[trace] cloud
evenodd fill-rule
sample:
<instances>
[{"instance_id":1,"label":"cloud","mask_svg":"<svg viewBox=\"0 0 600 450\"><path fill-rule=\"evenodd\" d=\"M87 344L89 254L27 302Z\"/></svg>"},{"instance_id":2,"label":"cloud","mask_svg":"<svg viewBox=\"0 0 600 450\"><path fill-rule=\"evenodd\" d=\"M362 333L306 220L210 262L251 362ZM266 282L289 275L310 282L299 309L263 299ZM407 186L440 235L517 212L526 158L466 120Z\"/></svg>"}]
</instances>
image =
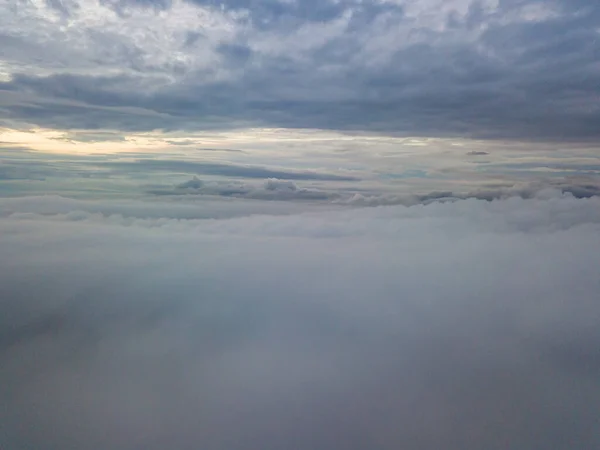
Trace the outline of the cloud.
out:
<instances>
[{"instance_id":1,"label":"cloud","mask_svg":"<svg viewBox=\"0 0 600 450\"><path fill-rule=\"evenodd\" d=\"M112 218L119 222L125 221L131 224L137 220L156 220L159 224L167 218L174 221L200 220L207 219L220 219L257 214L275 215L296 213L309 210L318 211L326 208L319 205L303 205L301 209L296 204L281 202L253 202L238 200L234 198L225 200L213 201L209 198L203 196L201 203L196 203L193 196L186 196L186 203L175 200L142 202L129 199L117 200L82 200L67 198L56 195L43 195L0 199L0 217L7 217L13 215L57 217L69 216L73 220L83 217L100 218Z\"/></svg>"},{"instance_id":2,"label":"cloud","mask_svg":"<svg viewBox=\"0 0 600 450\"><path fill-rule=\"evenodd\" d=\"M483 151L471 151L467 153L467 155L472 156L482 156L489 155L489 152Z\"/></svg>"},{"instance_id":3,"label":"cloud","mask_svg":"<svg viewBox=\"0 0 600 450\"><path fill-rule=\"evenodd\" d=\"M110 129L122 131L185 130L261 127L315 128L421 136L452 136L553 141L595 141L598 137L600 114L597 104L600 7L587 2L560 0L495 1L332 1L301 0L293 2L271 0L214 2L204 1L109 1L75 0L71 2L32 2L16 10L8 5L0 12L1 41L6 51L0 71L0 111L3 122L16 126L34 125L64 129Z\"/></svg>"},{"instance_id":4,"label":"cloud","mask_svg":"<svg viewBox=\"0 0 600 450\"><path fill-rule=\"evenodd\" d=\"M517 448L597 448L600 444L597 422L600 371L594 353L600 344L597 268L600 264L600 206L598 198L580 199L554 191L529 199L513 198L489 202L474 199L409 207L398 206L276 216L268 214L205 220L182 219L175 205L152 218L146 212L162 208L153 202L128 202L129 220L97 212L111 203L25 198L0 200L0 251L9 257L0 259L0 445L4 448L118 449L149 448L281 449L294 445L317 450L335 447L393 449L442 448L450 450ZM197 213L211 205L206 202L195 207ZM117 202L112 210L127 207Z\"/></svg>"},{"instance_id":5,"label":"cloud","mask_svg":"<svg viewBox=\"0 0 600 450\"><path fill-rule=\"evenodd\" d=\"M509 182L479 187L473 190L463 192L449 190L431 191L423 193L395 194L374 194L356 193L352 195L333 199L335 203L357 206L369 206L402 205L408 206L422 204L428 204L432 202L452 201L472 199L490 201L518 197L524 199L528 199L553 193L569 194L577 198L587 198L600 196L600 184L590 179L562 179L547 179L523 182Z\"/></svg>"},{"instance_id":6,"label":"cloud","mask_svg":"<svg viewBox=\"0 0 600 450\"><path fill-rule=\"evenodd\" d=\"M204 183L199 179L195 176L192 179L178 185L177 188L182 189L199 189L203 187Z\"/></svg>"},{"instance_id":7,"label":"cloud","mask_svg":"<svg viewBox=\"0 0 600 450\"><path fill-rule=\"evenodd\" d=\"M369 206L401 205L408 206L437 202L473 199L490 201L515 197L526 199L534 198L552 193L569 194L577 198L600 197L600 183L588 177L548 178L531 181L508 181L492 184L483 184L477 188L466 191L438 190L430 190L421 192L391 193L378 190L370 191L351 186L346 189L335 189L330 186L304 188L289 180L268 179L261 184L231 180L222 180L206 182L195 177L172 188L167 186L157 186L146 191L151 194L165 196L190 195L204 195L280 201L309 200L324 203L364 207Z\"/></svg>"},{"instance_id":8,"label":"cloud","mask_svg":"<svg viewBox=\"0 0 600 450\"><path fill-rule=\"evenodd\" d=\"M280 180L273 178L271 178L265 181L265 190L277 191L281 190L286 191L297 191L297 185L291 181L284 180Z\"/></svg>"},{"instance_id":9,"label":"cloud","mask_svg":"<svg viewBox=\"0 0 600 450\"><path fill-rule=\"evenodd\" d=\"M103 131L105 132L71 132L67 133L65 137L61 138L56 138L54 139L76 142L92 143L97 142L121 142L126 140L125 137L116 133Z\"/></svg>"},{"instance_id":10,"label":"cloud","mask_svg":"<svg viewBox=\"0 0 600 450\"><path fill-rule=\"evenodd\" d=\"M152 171L161 171L191 173L220 176L246 178L276 178L292 180L350 181L358 181L359 179L353 176L327 173L321 173L307 170L303 171L296 170L274 169L252 165L241 165L220 163L162 159L141 159L131 162L112 162L98 163L99 166L123 170L124 172L139 171L149 172Z\"/></svg>"},{"instance_id":11,"label":"cloud","mask_svg":"<svg viewBox=\"0 0 600 450\"><path fill-rule=\"evenodd\" d=\"M174 189L167 187L154 187L148 190L150 194L162 196L211 196L239 198L261 200L292 201L305 201L320 202L337 200L341 198L340 194L330 191L324 190L300 188L292 181L272 178L266 180L261 184L228 180L211 181L205 182L194 175L192 179L176 185Z\"/></svg>"}]
</instances>

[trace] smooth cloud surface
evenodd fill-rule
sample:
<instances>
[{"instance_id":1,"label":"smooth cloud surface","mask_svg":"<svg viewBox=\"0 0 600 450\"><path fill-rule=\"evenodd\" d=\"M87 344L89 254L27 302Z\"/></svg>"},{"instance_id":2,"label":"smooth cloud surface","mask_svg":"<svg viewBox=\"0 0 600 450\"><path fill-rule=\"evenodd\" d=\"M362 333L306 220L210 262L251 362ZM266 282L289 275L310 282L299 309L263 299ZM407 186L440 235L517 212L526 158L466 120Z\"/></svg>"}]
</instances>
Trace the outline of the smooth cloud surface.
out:
<instances>
[{"instance_id":1,"label":"smooth cloud surface","mask_svg":"<svg viewBox=\"0 0 600 450\"><path fill-rule=\"evenodd\" d=\"M264 450L288 448L333 449L547 449L599 448L600 432L597 425L600 390L599 329L600 199L578 199L549 190L529 199L514 198L489 202L473 199L408 207L397 206L328 212L224 218L218 207L199 216L184 216L176 204L160 212L160 204L115 205L53 198L0 199L0 429L0 447L10 449L183 449Z\"/></svg>"}]
</instances>

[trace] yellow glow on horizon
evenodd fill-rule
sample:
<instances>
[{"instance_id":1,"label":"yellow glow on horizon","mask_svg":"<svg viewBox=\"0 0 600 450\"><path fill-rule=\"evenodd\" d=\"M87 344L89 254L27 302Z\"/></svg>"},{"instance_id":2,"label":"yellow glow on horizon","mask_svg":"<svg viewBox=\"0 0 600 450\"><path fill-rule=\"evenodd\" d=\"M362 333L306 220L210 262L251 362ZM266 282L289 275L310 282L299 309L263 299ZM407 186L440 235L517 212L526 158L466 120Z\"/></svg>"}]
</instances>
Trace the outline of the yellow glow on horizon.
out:
<instances>
[{"instance_id":1,"label":"yellow glow on horizon","mask_svg":"<svg viewBox=\"0 0 600 450\"><path fill-rule=\"evenodd\" d=\"M3 129L0 132L0 145L5 146L10 145L43 152L56 153L78 154L111 153L159 150L165 148L166 143L153 137L141 135L125 136L119 139L109 140L111 139L86 142L73 140L69 132L44 129L37 129L26 131Z\"/></svg>"},{"instance_id":2,"label":"yellow glow on horizon","mask_svg":"<svg viewBox=\"0 0 600 450\"><path fill-rule=\"evenodd\" d=\"M269 128L252 128L232 130L221 130L197 132L163 132L159 131L138 133L130 133L106 130L58 130L38 128L28 130L0 129L0 148L10 146L42 152L61 154L111 154L141 152L155 153L186 152L204 148L219 149L224 150L234 148L255 152L271 152L280 153L285 147L287 152L291 151L287 144L308 144L295 148L314 152L329 151L332 145L344 145L352 143L356 148L369 148L370 144L392 146L398 150L399 154L408 153L413 154L419 147L421 156L426 147L428 153L435 153L442 149L460 148L466 145L478 145L477 141L437 138L379 135L367 133L348 133L330 130Z\"/></svg>"},{"instance_id":3,"label":"yellow glow on horizon","mask_svg":"<svg viewBox=\"0 0 600 450\"><path fill-rule=\"evenodd\" d=\"M163 133L159 132L137 133L123 133L93 130L67 131L37 128L29 130L0 129L0 146L15 146L40 152L78 154L113 153L146 151L150 152L178 148L187 148L191 146L204 147L225 148L233 145L281 142L291 142L340 141L360 139L380 141L390 139L383 136L351 135L333 131L305 129L255 128L239 130L218 131L187 133Z\"/></svg>"}]
</instances>

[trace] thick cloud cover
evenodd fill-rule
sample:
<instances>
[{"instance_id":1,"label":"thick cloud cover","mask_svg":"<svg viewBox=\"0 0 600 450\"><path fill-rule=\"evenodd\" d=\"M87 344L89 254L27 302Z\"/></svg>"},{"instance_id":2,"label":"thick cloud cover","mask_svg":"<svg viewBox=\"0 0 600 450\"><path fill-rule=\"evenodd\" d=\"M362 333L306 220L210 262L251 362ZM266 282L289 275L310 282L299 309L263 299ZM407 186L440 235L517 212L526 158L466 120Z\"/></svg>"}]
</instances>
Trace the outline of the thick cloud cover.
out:
<instances>
[{"instance_id":1,"label":"thick cloud cover","mask_svg":"<svg viewBox=\"0 0 600 450\"><path fill-rule=\"evenodd\" d=\"M131 162L106 162L103 166L119 169L126 173L138 171L174 171L232 177L259 178L277 177L292 180L311 180L334 181L359 181L356 177L306 171L297 171L275 170L257 166L242 166L231 164L220 164L212 162L202 162L175 160L154 159L148 159L144 160L138 160Z\"/></svg>"},{"instance_id":2,"label":"thick cloud cover","mask_svg":"<svg viewBox=\"0 0 600 450\"><path fill-rule=\"evenodd\" d=\"M395 206L279 216L259 215L226 218L209 212L185 220L175 204L160 212L161 205L132 202L128 207L56 198L0 199L0 447L8 449L183 449L264 450L290 448L501 450L599 449L600 349L600 199L581 199L549 189L530 199L514 198L489 202L473 199L408 207Z\"/></svg>"},{"instance_id":3,"label":"thick cloud cover","mask_svg":"<svg viewBox=\"0 0 600 450\"><path fill-rule=\"evenodd\" d=\"M552 140L593 140L599 138L600 111L597 100L600 75L599 2L583 0L237 0L220 1L148 0L30 0L0 3L0 124L16 128L34 125L58 129L107 129L131 131L161 129L196 130L255 126L359 130L415 135Z\"/></svg>"}]
</instances>

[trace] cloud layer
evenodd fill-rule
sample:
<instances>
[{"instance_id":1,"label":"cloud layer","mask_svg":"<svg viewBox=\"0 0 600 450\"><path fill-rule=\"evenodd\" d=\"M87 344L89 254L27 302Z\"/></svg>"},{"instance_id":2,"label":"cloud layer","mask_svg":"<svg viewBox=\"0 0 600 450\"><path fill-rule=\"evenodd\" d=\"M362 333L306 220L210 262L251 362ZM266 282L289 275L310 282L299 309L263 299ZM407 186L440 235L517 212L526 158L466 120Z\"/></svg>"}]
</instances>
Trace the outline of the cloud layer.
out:
<instances>
[{"instance_id":1,"label":"cloud layer","mask_svg":"<svg viewBox=\"0 0 600 450\"><path fill-rule=\"evenodd\" d=\"M255 1L111 0L27 1L17 5L7 2L0 6L0 41L3 51L0 67L0 115L3 125L16 128L32 125L61 129L107 129L129 131L164 129L195 130L257 126L371 131L414 135L553 140L592 140L598 138L600 111L597 100L600 75L600 6L585 0L403 0L367 1L263 0Z\"/></svg>"},{"instance_id":2,"label":"cloud layer","mask_svg":"<svg viewBox=\"0 0 600 450\"><path fill-rule=\"evenodd\" d=\"M545 191L530 199L514 198L490 202L474 199L407 207L399 206L285 215L222 215L232 202L194 209L199 216L186 218L179 204L89 202L50 198L0 199L0 333L0 447L11 449L182 449L265 450L287 448L407 449L436 448L463 450L522 448L540 450L600 447L597 413L600 400L599 328L600 200ZM276 190L294 188L274 181Z\"/></svg>"}]
</instances>

